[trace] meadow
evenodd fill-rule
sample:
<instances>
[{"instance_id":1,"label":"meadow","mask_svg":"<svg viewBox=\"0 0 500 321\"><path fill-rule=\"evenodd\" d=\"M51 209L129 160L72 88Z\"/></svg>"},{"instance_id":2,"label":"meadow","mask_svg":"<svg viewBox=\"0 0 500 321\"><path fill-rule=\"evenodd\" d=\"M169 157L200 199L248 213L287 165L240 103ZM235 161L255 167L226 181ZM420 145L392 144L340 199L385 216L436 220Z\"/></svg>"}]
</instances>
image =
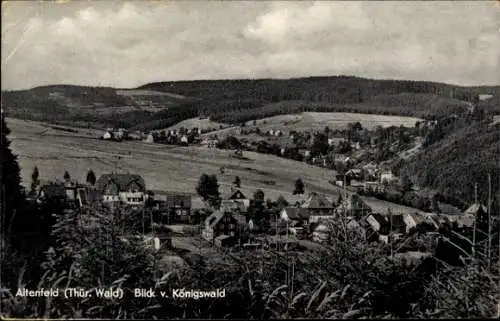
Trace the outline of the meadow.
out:
<instances>
[{"instance_id":1,"label":"meadow","mask_svg":"<svg viewBox=\"0 0 500 321\"><path fill-rule=\"evenodd\" d=\"M245 128L253 128L258 127L263 132L280 129L284 134L293 131L323 131L327 126L332 130L337 130L346 129L349 123L360 122L363 127L369 129L373 129L378 126L386 127L397 126L414 127L416 122L423 120L415 117L353 113L321 112L304 112L299 114L279 115L256 120L257 121L249 121L245 123ZM210 133L210 134L227 135L236 135L238 128L234 127Z\"/></svg>"},{"instance_id":2,"label":"meadow","mask_svg":"<svg viewBox=\"0 0 500 321\"><path fill-rule=\"evenodd\" d=\"M289 201L296 201L298 197L292 195L295 180L301 178L304 182L307 192L316 192L325 194L330 198L334 199L338 193L338 189L327 182L336 172L326 169L312 166L301 162L250 152L244 152L245 159L231 158L232 151L225 151L196 146L182 147L153 144L136 141L119 142L103 141L96 138L102 133L90 130L76 133L49 129L44 124L14 119L6 119L11 132L12 150L17 155L21 169L22 184L27 188L31 182L31 174L34 166L38 166L41 180L61 180L66 169L74 179L84 182L88 170L93 169L97 176L111 171L137 173L144 177L148 189L189 193L194 194L198 179L202 173L216 174L219 180L221 194L225 195L230 192L235 176L239 176L241 180L241 190L250 198L257 189L262 189L267 197L274 199L282 195ZM224 174L220 173L220 167L224 167Z\"/></svg>"},{"instance_id":3,"label":"meadow","mask_svg":"<svg viewBox=\"0 0 500 321\"><path fill-rule=\"evenodd\" d=\"M221 125L225 128L229 126L230 125L222 123L211 121L211 120L207 118L201 119L198 117L193 117L195 118L191 118L181 121L178 123L165 129L166 130L178 130L182 127L187 128L185 129L197 128L201 130L212 129L219 129Z\"/></svg>"}]
</instances>

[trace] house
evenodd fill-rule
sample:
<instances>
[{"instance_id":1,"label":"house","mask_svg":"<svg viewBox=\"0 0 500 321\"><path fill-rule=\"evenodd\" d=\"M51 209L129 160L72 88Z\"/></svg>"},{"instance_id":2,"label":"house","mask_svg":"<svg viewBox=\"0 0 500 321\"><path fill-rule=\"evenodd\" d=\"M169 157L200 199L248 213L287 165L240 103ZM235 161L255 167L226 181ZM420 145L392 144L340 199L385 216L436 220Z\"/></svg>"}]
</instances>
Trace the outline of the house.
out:
<instances>
[{"instance_id":1,"label":"house","mask_svg":"<svg viewBox=\"0 0 500 321\"><path fill-rule=\"evenodd\" d=\"M141 140L142 136L143 135L139 132L137 131L133 133L130 133L128 136L129 139L134 140Z\"/></svg>"},{"instance_id":2,"label":"house","mask_svg":"<svg viewBox=\"0 0 500 321\"><path fill-rule=\"evenodd\" d=\"M218 140L216 139L208 138L204 138L201 143L201 145L210 148L214 148L218 144Z\"/></svg>"},{"instance_id":3,"label":"house","mask_svg":"<svg viewBox=\"0 0 500 321\"><path fill-rule=\"evenodd\" d=\"M485 214L487 213L487 209L485 205L477 203L475 203L469 207L465 212L465 214L476 215L481 214Z\"/></svg>"},{"instance_id":4,"label":"house","mask_svg":"<svg viewBox=\"0 0 500 321\"><path fill-rule=\"evenodd\" d=\"M234 246L237 240L234 236L226 235L219 235L221 236L217 236L214 240L214 244L218 247L229 247Z\"/></svg>"},{"instance_id":5,"label":"house","mask_svg":"<svg viewBox=\"0 0 500 321\"><path fill-rule=\"evenodd\" d=\"M378 172L378 167L377 165L373 163L371 163L364 165L362 168L364 172L365 176L369 177L371 179L373 178L374 180L377 176Z\"/></svg>"},{"instance_id":6,"label":"house","mask_svg":"<svg viewBox=\"0 0 500 321\"><path fill-rule=\"evenodd\" d=\"M313 221L317 221L323 218L330 218L334 215L335 209L332 202L331 202L323 196L316 193L312 193L306 201L302 204L301 208L307 209L309 213L309 222Z\"/></svg>"},{"instance_id":7,"label":"house","mask_svg":"<svg viewBox=\"0 0 500 321\"><path fill-rule=\"evenodd\" d=\"M396 180L396 176L389 170L385 170L387 171L382 171L380 174L380 182L384 183L385 182L389 183L395 180Z\"/></svg>"},{"instance_id":8,"label":"house","mask_svg":"<svg viewBox=\"0 0 500 321\"><path fill-rule=\"evenodd\" d=\"M105 140L109 140L113 139L113 135L111 130L108 130L102 135L102 139Z\"/></svg>"},{"instance_id":9,"label":"house","mask_svg":"<svg viewBox=\"0 0 500 321\"><path fill-rule=\"evenodd\" d=\"M48 202L57 204L62 205L66 203L67 199L67 194L65 188L63 184L51 182L40 187L39 192L37 199L37 203L43 203Z\"/></svg>"},{"instance_id":10,"label":"house","mask_svg":"<svg viewBox=\"0 0 500 321\"><path fill-rule=\"evenodd\" d=\"M440 213L450 215L462 215L463 213L461 210L454 206L453 205L438 201L437 204L440 211Z\"/></svg>"},{"instance_id":11,"label":"house","mask_svg":"<svg viewBox=\"0 0 500 321\"><path fill-rule=\"evenodd\" d=\"M408 233L411 228L416 226L416 225L413 219L407 215L401 214L392 214L387 218L389 222L389 226L391 229L393 233L397 233L401 234Z\"/></svg>"},{"instance_id":12,"label":"house","mask_svg":"<svg viewBox=\"0 0 500 321\"><path fill-rule=\"evenodd\" d=\"M81 187L77 189L77 201L79 206L81 207L90 206L101 201L100 194L97 190L94 189L87 186L88 187Z\"/></svg>"},{"instance_id":13,"label":"house","mask_svg":"<svg viewBox=\"0 0 500 321\"><path fill-rule=\"evenodd\" d=\"M77 193L78 185L76 181L70 180L66 180L64 183L64 187L66 192L67 198L67 199L72 201L77 199Z\"/></svg>"},{"instance_id":14,"label":"house","mask_svg":"<svg viewBox=\"0 0 500 321\"><path fill-rule=\"evenodd\" d=\"M356 194L350 194L342 200L338 210L344 211L350 215L357 218L363 217L372 212L372 210L360 196Z\"/></svg>"},{"instance_id":15,"label":"house","mask_svg":"<svg viewBox=\"0 0 500 321\"><path fill-rule=\"evenodd\" d=\"M133 174L122 174L112 173L103 175L96 181L96 189L102 196L102 201L106 203L109 202L120 202L131 205L144 205L146 197L145 181L141 176Z\"/></svg>"},{"instance_id":16,"label":"house","mask_svg":"<svg viewBox=\"0 0 500 321\"><path fill-rule=\"evenodd\" d=\"M364 191L367 192L373 191L375 192L380 190L380 186L378 182L374 181L368 181L364 183Z\"/></svg>"},{"instance_id":17,"label":"house","mask_svg":"<svg viewBox=\"0 0 500 321\"><path fill-rule=\"evenodd\" d=\"M339 163L344 163L348 162L349 158L347 155L343 154L335 154L334 158L334 162Z\"/></svg>"},{"instance_id":18,"label":"house","mask_svg":"<svg viewBox=\"0 0 500 321\"><path fill-rule=\"evenodd\" d=\"M288 236L284 235L270 235L272 236L267 236L265 239L265 243L271 248L282 249L286 250L288 249L292 249L298 246L298 240L295 236L289 235Z\"/></svg>"},{"instance_id":19,"label":"house","mask_svg":"<svg viewBox=\"0 0 500 321\"><path fill-rule=\"evenodd\" d=\"M244 200L222 200L221 203L221 209L231 212L236 213L246 213L248 209L248 208L243 201Z\"/></svg>"},{"instance_id":20,"label":"house","mask_svg":"<svg viewBox=\"0 0 500 321\"><path fill-rule=\"evenodd\" d=\"M336 139L332 138L328 138L328 145L330 146L334 146L335 144Z\"/></svg>"},{"instance_id":21,"label":"house","mask_svg":"<svg viewBox=\"0 0 500 321\"><path fill-rule=\"evenodd\" d=\"M355 150L360 150L361 148L360 143L358 142L354 143L352 143L351 146L352 149Z\"/></svg>"},{"instance_id":22,"label":"house","mask_svg":"<svg viewBox=\"0 0 500 321\"><path fill-rule=\"evenodd\" d=\"M205 219L204 226L202 233L202 237L207 241L214 242L216 238L222 235L227 235L233 237L238 237L242 228L246 225L246 220L240 215L235 215L229 212L223 211L216 211Z\"/></svg>"},{"instance_id":23,"label":"house","mask_svg":"<svg viewBox=\"0 0 500 321\"><path fill-rule=\"evenodd\" d=\"M398 263L408 267L412 267L416 266L420 264L426 259L430 257L432 257L432 253L426 252L411 251L407 252L401 253L396 253L391 259Z\"/></svg>"},{"instance_id":24,"label":"house","mask_svg":"<svg viewBox=\"0 0 500 321\"><path fill-rule=\"evenodd\" d=\"M312 236L312 240L315 242L319 243L323 243L327 241L329 237L331 231L327 226L323 224L319 224L314 230Z\"/></svg>"},{"instance_id":25,"label":"house","mask_svg":"<svg viewBox=\"0 0 500 321\"><path fill-rule=\"evenodd\" d=\"M180 140L181 143L184 144L188 144L188 137L185 135L183 135Z\"/></svg>"},{"instance_id":26,"label":"house","mask_svg":"<svg viewBox=\"0 0 500 321\"><path fill-rule=\"evenodd\" d=\"M276 130L274 134L276 135L274 136L281 136L282 134L281 130Z\"/></svg>"},{"instance_id":27,"label":"house","mask_svg":"<svg viewBox=\"0 0 500 321\"><path fill-rule=\"evenodd\" d=\"M243 204L245 211L247 210L250 204L250 199L249 199L238 189L234 190L232 190L225 198L226 201L234 201L234 203L239 204ZM229 202L225 202L228 204L229 204Z\"/></svg>"},{"instance_id":28,"label":"house","mask_svg":"<svg viewBox=\"0 0 500 321\"><path fill-rule=\"evenodd\" d=\"M366 217L364 221L365 221L372 231L383 235L387 235L389 234L389 230L390 228L388 220L382 215L377 213L372 213Z\"/></svg>"},{"instance_id":29,"label":"house","mask_svg":"<svg viewBox=\"0 0 500 321\"><path fill-rule=\"evenodd\" d=\"M118 140L122 140L126 138L127 138L128 134L125 129L121 128L117 130L119 131L114 131L113 134L114 139Z\"/></svg>"},{"instance_id":30,"label":"house","mask_svg":"<svg viewBox=\"0 0 500 321\"><path fill-rule=\"evenodd\" d=\"M305 225L309 222L310 214L309 210L307 208L295 207L286 207L281 210L281 211L279 216L281 220L286 221L296 221Z\"/></svg>"},{"instance_id":31,"label":"house","mask_svg":"<svg viewBox=\"0 0 500 321\"><path fill-rule=\"evenodd\" d=\"M361 191L365 189L365 184L362 182L358 180L352 179L354 180L351 180L350 184L348 188L348 189L352 191L357 192Z\"/></svg>"},{"instance_id":32,"label":"house","mask_svg":"<svg viewBox=\"0 0 500 321\"><path fill-rule=\"evenodd\" d=\"M344 174L348 177L353 180L358 180L359 182L362 178L362 170L360 169L350 169Z\"/></svg>"},{"instance_id":33,"label":"house","mask_svg":"<svg viewBox=\"0 0 500 321\"><path fill-rule=\"evenodd\" d=\"M149 133L146 138L145 141L145 142L150 143L154 143L155 141L154 137L152 133Z\"/></svg>"},{"instance_id":34,"label":"house","mask_svg":"<svg viewBox=\"0 0 500 321\"><path fill-rule=\"evenodd\" d=\"M350 182L350 181L347 180L347 177L341 174L337 174L336 176L335 174L335 185L339 186L340 187L344 187L344 184L348 186Z\"/></svg>"},{"instance_id":35,"label":"house","mask_svg":"<svg viewBox=\"0 0 500 321\"><path fill-rule=\"evenodd\" d=\"M475 203L469 207L465 212L465 214L472 216L478 220L485 221L487 221L487 209L485 205L477 203Z\"/></svg>"},{"instance_id":36,"label":"house","mask_svg":"<svg viewBox=\"0 0 500 321\"><path fill-rule=\"evenodd\" d=\"M490 94L479 94L479 100L482 101L488 100L494 97L494 95Z\"/></svg>"},{"instance_id":37,"label":"house","mask_svg":"<svg viewBox=\"0 0 500 321\"><path fill-rule=\"evenodd\" d=\"M271 129L268 131L268 133L270 136L274 136L274 131L275 130Z\"/></svg>"},{"instance_id":38,"label":"house","mask_svg":"<svg viewBox=\"0 0 500 321\"><path fill-rule=\"evenodd\" d=\"M192 200L191 195L185 194L170 192L164 193L155 193L154 198L158 205L158 210L160 210L164 213L168 215L168 222L182 222L184 223L189 222L191 214L192 204Z\"/></svg>"}]
</instances>

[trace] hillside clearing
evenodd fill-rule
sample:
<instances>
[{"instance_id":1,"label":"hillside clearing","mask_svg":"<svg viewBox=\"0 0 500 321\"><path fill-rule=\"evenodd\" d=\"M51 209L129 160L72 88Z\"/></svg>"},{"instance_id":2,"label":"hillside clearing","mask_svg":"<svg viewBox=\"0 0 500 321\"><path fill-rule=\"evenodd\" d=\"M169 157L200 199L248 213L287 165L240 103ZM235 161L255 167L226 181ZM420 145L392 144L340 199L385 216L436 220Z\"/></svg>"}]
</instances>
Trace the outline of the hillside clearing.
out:
<instances>
[{"instance_id":1,"label":"hillside clearing","mask_svg":"<svg viewBox=\"0 0 500 321\"><path fill-rule=\"evenodd\" d=\"M323 131L326 126L333 130L338 129L345 129L349 123L360 122L363 127L369 129L373 129L378 126L386 127L397 126L414 127L416 122L423 120L415 117L381 115L353 113L347 113L309 112L305 112L298 114L281 115L245 122L246 128L252 128L259 127L262 133L271 130L275 130L279 129L285 133L292 131ZM236 135L239 127L235 127L217 131L210 134L224 135Z\"/></svg>"},{"instance_id":2,"label":"hillside clearing","mask_svg":"<svg viewBox=\"0 0 500 321\"><path fill-rule=\"evenodd\" d=\"M165 96L173 98L182 99L186 98L187 97L178 94L172 93L155 91L149 90L127 89L123 89L121 90L116 90L116 94L118 95L125 96Z\"/></svg>"},{"instance_id":3,"label":"hillside clearing","mask_svg":"<svg viewBox=\"0 0 500 321\"><path fill-rule=\"evenodd\" d=\"M197 117L193 118L187 119L165 129L166 130L178 130L182 127L186 128L187 129L198 128L201 130L214 129L219 130L220 126L223 126L224 128L229 126L229 125L217 122L211 121L211 120L207 118L203 119L198 118L200 117Z\"/></svg>"}]
</instances>

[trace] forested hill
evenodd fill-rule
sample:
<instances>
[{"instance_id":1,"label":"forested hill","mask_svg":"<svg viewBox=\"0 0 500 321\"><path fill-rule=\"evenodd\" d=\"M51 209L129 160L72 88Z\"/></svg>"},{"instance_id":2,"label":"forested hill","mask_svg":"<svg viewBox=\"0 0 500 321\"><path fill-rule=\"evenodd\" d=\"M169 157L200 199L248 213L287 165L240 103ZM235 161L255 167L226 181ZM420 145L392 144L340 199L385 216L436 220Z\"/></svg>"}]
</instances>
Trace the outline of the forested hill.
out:
<instances>
[{"instance_id":1,"label":"forested hill","mask_svg":"<svg viewBox=\"0 0 500 321\"><path fill-rule=\"evenodd\" d=\"M478 198L485 205L488 198L488 174L491 174L492 184L492 196L498 205L498 198L500 170L500 123L494 124L486 122L476 122L460 129L427 147L413 159L403 167L403 171L410 175L419 186L431 188L447 198L461 203L463 208L474 201L474 189L476 182L478 185Z\"/></svg>"},{"instance_id":2,"label":"forested hill","mask_svg":"<svg viewBox=\"0 0 500 321\"><path fill-rule=\"evenodd\" d=\"M167 127L185 119L195 117L199 115L226 122L233 123L279 114L306 111L341 111L410 116L429 118L450 114L461 114L469 108L471 102L476 102L480 94L494 94L493 102L486 106L490 112L500 114L500 106L496 103L500 87L464 87L432 82L389 80L378 80L347 76L334 76L285 79L207 80L150 83L135 89L118 89L107 87L98 87L63 85L46 86L20 91L2 91L2 108L12 117L27 119L66 123L75 126L85 126L100 127L109 126L149 130Z\"/></svg>"},{"instance_id":3,"label":"forested hill","mask_svg":"<svg viewBox=\"0 0 500 321\"><path fill-rule=\"evenodd\" d=\"M426 93L444 97L449 97L461 100L471 101L476 94L486 94L500 92L500 86L478 87L464 87L442 83L418 81L388 80L380 80L346 76L334 76L330 77L314 77L283 79L251 79L229 80L211 80L164 82L151 83L140 87L144 89L173 92L192 97L206 98L210 97L227 99L234 98L260 99L273 101L288 100L310 100L333 103L356 103L364 101L378 95L393 95L401 93Z\"/></svg>"},{"instance_id":4,"label":"forested hill","mask_svg":"<svg viewBox=\"0 0 500 321\"><path fill-rule=\"evenodd\" d=\"M200 111L214 119L227 122L237 122L284 113L273 109L273 103L285 101L296 103L284 106L293 112L300 111L343 111L423 117L441 116L443 109L445 113L462 113L468 108L466 103L477 102L479 94L500 94L500 86L476 87L465 87L434 82L368 79L348 76L333 76L331 77L315 77L284 79L201 80L195 81L158 82L145 85L139 88L151 90L171 92L200 99ZM500 109L496 105L489 109L495 113L500 113Z\"/></svg>"}]
</instances>

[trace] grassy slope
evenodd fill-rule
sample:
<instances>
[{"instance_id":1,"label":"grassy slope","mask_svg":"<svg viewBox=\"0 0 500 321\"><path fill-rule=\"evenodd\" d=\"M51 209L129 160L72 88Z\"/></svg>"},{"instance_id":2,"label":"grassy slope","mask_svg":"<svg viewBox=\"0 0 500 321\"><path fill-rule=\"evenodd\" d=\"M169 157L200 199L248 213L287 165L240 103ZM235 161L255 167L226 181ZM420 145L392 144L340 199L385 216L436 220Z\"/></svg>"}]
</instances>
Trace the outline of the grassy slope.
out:
<instances>
[{"instance_id":1,"label":"grassy slope","mask_svg":"<svg viewBox=\"0 0 500 321\"><path fill-rule=\"evenodd\" d=\"M414 127L416 122L422 119L411 117L353 113L329 113L306 112L298 114L293 114L274 116L256 120L254 126L254 121L250 121L246 122L245 129L252 129L258 127L263 132L280 129L285 134L291 131L312 131L316 130L323 131L327 125L331 130L340 129L345 129L349 123L356 122L360 122L364 128L373 129L379 125L383 127L396 126L402 125L408 127ZM233 127L209 133L208 135L216 134L221 136L232 135L242 136L237 134L239 127Z\"/></svg>"},{"instance_id":2,"label":"grassy slope","mask_svg":"<svg viewBox=\"0 0 500 321\"><path fill-rule=\"evenodd\" d=\"M219 129L221 125L225 127L229 126L226 124L215 122L208 119L199 119L198 117L194 117L194 118L187 119L167 128L164 129L167 130L177 130L181 128L182 127L190 129L191 128L199 128L200 130L205 129Z\"/></svg>"},{"instance_id":3,"label":"grassy slope","mask_svg":"<svg viewBox=\"0 0 500 321\"><path fill-rule=\"evenodd\" d=\"M267 197L276 198L282 194L288 199L296 199L291 194L294 187L294 180L301 177L306 185L306 191L314 191L335 197L338 190L327 182L335 172L305 164L271 156L245 152L248 161L240 160L229 157L231 152L212 150L200 147L176 147L138 142L127 142L117 143L97 140L93 136L74 135L54 136L53 134L39 135L46 128L40 125L8 118L8 124L12 131L12 149L18 156L22 171L21 175L25 186L29 186L31 173L34 166L38 166L41 180L61 179L67 169L73 178L84 181L87 170L91 168L99 175L115 170L115 163L119 171L128 171L142 175L146 181L149 189L156 190L167 190L194 193L198 178L203 173L216 173L220 181L222 192L229 192L231 183L236 175L241 177L243 192L251 196L256 189L262 189ZM225 174L219 175L220 166L226 167ZM274 181L276 185L268 185L268 181Z\"/></svg>"}]
</instances>

